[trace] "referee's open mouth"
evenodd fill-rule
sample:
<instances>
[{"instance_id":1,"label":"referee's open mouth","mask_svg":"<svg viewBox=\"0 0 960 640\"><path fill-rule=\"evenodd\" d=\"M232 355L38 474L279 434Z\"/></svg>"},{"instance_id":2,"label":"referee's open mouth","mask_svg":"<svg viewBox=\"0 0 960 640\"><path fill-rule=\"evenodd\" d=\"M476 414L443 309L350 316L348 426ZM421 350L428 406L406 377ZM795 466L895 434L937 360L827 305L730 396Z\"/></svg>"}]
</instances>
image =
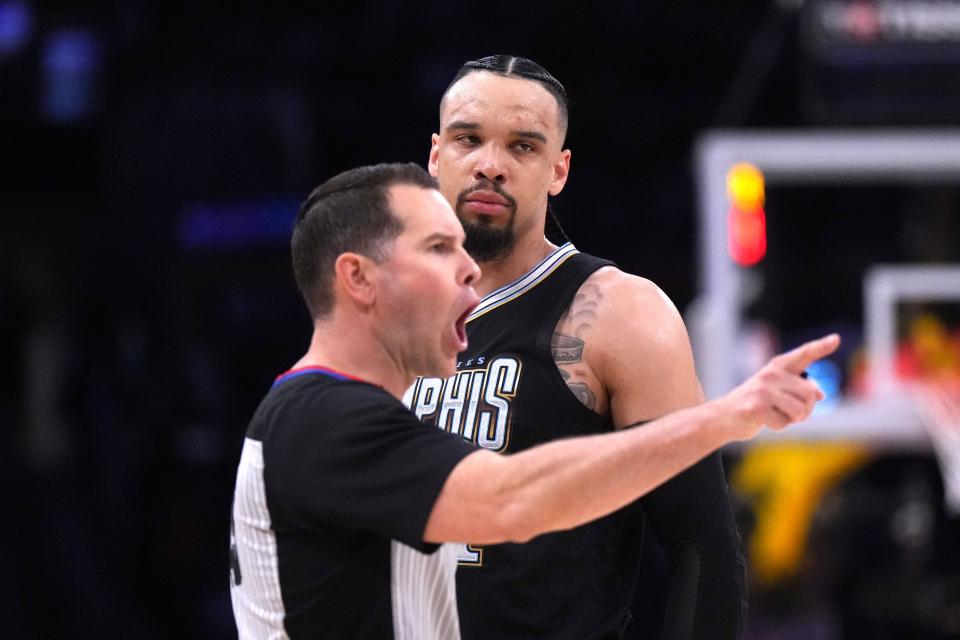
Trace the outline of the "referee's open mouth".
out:
<instances>
[{"instance_id":1,"label":"referee's open mouth","mask_svg":"<svg viewBox=\"0 0 960 640\"><path fill-rule=\"evenodd\" d=\"M463 313L458 317L454 324L454 329L459 346L458 352L462 352L467 348L468 344L465 325L468 318L477 305L478 301L475 301L470 303Z\"/></svg>"}]
</instances>

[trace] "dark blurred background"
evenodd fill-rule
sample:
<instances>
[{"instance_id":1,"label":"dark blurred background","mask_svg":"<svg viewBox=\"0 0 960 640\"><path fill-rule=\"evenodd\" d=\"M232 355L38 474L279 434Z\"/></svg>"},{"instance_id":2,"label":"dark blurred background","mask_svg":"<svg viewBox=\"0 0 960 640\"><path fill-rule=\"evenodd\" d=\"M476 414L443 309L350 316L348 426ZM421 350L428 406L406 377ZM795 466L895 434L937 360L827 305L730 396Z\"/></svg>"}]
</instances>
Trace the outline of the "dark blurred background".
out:
<instances>
[{"instance_id":1,"label":"dark blurred background","mask_svg":"<svg viewBox=\"0 0 960 640\"><path fill-rule=\"evenodd\" d=\"M553 206L578 248L615 259L623 268L656 281L683 311L697 294L697 224L691 145L705 129L960 125L960 7L950 2L783 1L699 2L464 2L379 0L319 3L309 10L276 3L184 3L137 0L91 3L0 0L0 358L9 372L0 388L0 473L10 503L0 524L0 638L234 638L227 584L228 518L235 468L247 420L274 377L299 358L309 341L309 319L293 285L286 249L297 204L318 184L343 169L381 161L425 161L442 91L462 62L497 52L527 56L543 64L565 84L571 99L572 178ZM928 555L903 568L915 582L900 581L897 545L877 552L893 558L894 595L945 565L935 605L902 614L902 628L862 621L891 607L869 601L862 616L846 620L862 603L828 571L829 586L811 590L807 574L781 588L755 589L752 638L960 638L960 594L956 593L955 523L942 515L939 476L931 456L909 454L878 475L894 492L918 485L930 512ZM869 259L960 261L957 184L861 193L811 189L780 192L782 206L816 211L809 224L771 227L771 247L777 236L817 247L824 259L768 261L769 277L797 283L830 280L844 264L830 258L841 245ZM789 329L860 319L859 292L845 289L810 307L774 295L764 313ZM832 222L831 207L865 211L818 244ZM886 526L881 513L867 509L855 524L874 534ZM743 501L745 534L754 516Z\"/></svg>"}]
</instances>

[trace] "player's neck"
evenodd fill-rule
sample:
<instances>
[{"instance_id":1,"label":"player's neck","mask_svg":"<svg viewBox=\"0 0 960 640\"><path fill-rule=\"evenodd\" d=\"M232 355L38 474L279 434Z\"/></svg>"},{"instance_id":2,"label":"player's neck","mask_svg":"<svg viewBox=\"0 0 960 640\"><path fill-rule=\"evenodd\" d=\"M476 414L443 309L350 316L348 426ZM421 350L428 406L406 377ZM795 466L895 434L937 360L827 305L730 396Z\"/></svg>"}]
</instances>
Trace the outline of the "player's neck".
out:
<instances>
[{"instance_id":1,"label":"player's neck","mask_svg":"<svg viewBox=\"0 0 960 640\"><path fill-rule=\"evenodd\" d=\"M543 236L544 235L532 235L528 240L519 240L510 254L499 260L479 263L482 273L481 277L474 286L478 294L482 297L497 289L514 281L521 277L532 269L547 256L558 248Z\"/></svg>"}]
</instances>

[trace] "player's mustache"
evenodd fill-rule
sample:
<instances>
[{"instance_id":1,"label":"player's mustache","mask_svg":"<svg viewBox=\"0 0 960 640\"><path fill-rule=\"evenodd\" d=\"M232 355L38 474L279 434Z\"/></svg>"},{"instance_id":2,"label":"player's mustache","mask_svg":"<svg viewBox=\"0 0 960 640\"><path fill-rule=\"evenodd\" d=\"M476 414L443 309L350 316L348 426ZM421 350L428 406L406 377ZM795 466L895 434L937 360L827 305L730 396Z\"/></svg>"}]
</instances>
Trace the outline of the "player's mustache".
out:
<instances>
[{"instance_id":1,"label":"player's mustache","mask_svg":"<svg viewBox=\"0 0 960 640\"><path fill-rule=\"evenodd\" d=\"M457 203L458 208L462 205L466 198L472 193L481 190L494 192L505 199L511 208L516 209L516 202L514 198L499 185L496 183L485 179L481 179L458 194Z\"/></svg>"}]
</instances>

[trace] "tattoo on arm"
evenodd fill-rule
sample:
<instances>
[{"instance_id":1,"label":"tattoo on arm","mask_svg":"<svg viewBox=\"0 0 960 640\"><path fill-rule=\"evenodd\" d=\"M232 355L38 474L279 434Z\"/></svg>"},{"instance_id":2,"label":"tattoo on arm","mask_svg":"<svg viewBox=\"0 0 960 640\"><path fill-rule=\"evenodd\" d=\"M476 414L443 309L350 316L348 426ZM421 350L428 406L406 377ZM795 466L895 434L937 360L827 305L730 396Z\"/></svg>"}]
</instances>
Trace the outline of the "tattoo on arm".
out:
<instances>
[{"instance_id":1,"label":"tattoo on arm","mask_svg":"<svg viewBox=\"0 0 960 640\"><path fill-rule=\"evenodd\" d=\"M586 283L576 295L567 313L567 320L573 329L573 333L576 337L580 337L584 331L590 329L597 316L599 304L603 297L599 288L595 285Z\"/></svg>"},{"instance_id":2,"label":"tattoo on arm","mask_svg":"<svg viewBox=\"0 0 960 640\"><path fill-rule=\"evenodd\" d=\"M587 382L582 379L583 373L582 368L572 366L583 362L586 335L597 317L600 302L603 296L599 287L590 283L585 283L575 296L568 310L558 322L557 327L551 338L551 353L561 375L573 395L588 409L594 410L597 405L597 397Z\"/></svg>"},{"instance_id":3,"label":"tattoo on arm","mask_svg":"<svg viewBox=\"0 0 960 640\"><path fill-rule=\"evenodd\" d=\"M587 408L592 410L596 404L596 397L585 382L568 382L568 387L577 399L587 407Z\"/></svg>"},{"instance_id":4,"label":"tattoo on arm","mask_svg":"<svg viewBox=\"0 0 960 640\"><path fill-rule=\"evenodd\" d=\"M565 364L581 362L584 343L581 339L556 333L553 333L551 340L551 350L553 358L558 366Z\"/></svg>"},{"instance_id":5,"label":"tattoo on arm","mask_svg":"<svg viewBox=\"0 0 960 640\"><path fill-rule=\"evenodd\" d=\"M551 350L553 358L561 375L566 382L568 387L577 399L588 408L592 410L596 404L596 397L585 382L572 380L573 375L563 367L567 365L581 363L584 345L583 339L569 336L558 333L554 333L551 340Z\"/></svg>"}]
</instances>

